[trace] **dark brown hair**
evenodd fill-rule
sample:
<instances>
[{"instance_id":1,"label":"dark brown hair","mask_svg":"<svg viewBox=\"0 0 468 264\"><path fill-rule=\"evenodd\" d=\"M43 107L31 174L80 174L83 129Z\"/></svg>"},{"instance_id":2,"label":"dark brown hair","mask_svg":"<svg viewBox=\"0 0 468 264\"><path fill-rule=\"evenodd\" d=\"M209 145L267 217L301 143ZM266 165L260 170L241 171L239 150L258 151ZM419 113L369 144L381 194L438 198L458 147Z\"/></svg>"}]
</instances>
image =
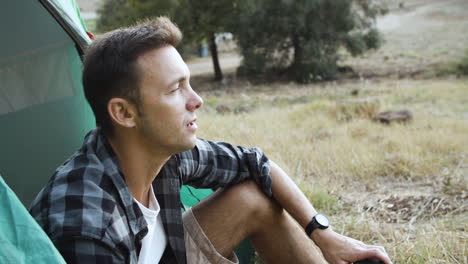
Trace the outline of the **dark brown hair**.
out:
<instances>
[{"instance_id":1,"label":"dark brown hair","mask_svg":"<svg viewBox=\"0 0 468 264\"><path fill-rule=\"evenodd\" d=\"M146 52L169 45L176 47L182 39L182 35L178 27L174 24L166 17L156 17L158 18L143 21L133 26L119 29L106 33L99 37L86 49L84 57L83 84L85 96L93 111L96 119L96 125L100 127L105 135L111 135L113 131L112 123L107 110L107 105L110 99L116 97L124 98L135 104L139 108L140 99L139 84L140 73L136 63L137 59Z\"/></svg>"}]
</instances>

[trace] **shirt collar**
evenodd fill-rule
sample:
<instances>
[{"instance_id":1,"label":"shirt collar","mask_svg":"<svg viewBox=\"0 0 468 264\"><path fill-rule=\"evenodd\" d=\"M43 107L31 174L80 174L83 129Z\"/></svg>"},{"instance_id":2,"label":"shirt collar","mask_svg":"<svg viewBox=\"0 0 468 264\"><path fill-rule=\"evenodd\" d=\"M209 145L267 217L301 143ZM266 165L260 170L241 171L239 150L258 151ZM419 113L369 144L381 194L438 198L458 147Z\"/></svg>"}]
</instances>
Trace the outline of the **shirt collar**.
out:
<instances>
[{"instance_id":1,"label":"shirt collar","mask_svg":"<svg viewBox=\"0 0 468 264\"><path fill-rule=\"evenodd\" d=\"M84 145L88 153L94 153L101 162L104 168L105 175L108 175L116 188L120 199L125 208L125 212L129 220L129 224L132 231L135 235L145 230L147 226L141 211L133 200L133 196L130 191L126 182L116 155L106 137L102 132L100 128L96 128L89 133L85 138Z\"/></svg>"}]
</instances>

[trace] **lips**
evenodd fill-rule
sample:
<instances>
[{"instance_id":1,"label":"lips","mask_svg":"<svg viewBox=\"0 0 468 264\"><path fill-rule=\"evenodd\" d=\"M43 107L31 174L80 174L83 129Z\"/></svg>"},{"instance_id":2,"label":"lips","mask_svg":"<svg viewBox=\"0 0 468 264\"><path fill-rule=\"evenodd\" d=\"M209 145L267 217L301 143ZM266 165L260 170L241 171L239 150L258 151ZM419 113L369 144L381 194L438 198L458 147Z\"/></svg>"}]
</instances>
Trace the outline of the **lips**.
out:
<instances>
[{"instance_id":1,"label":"lips","mask_svg":"<svg viewBox=\"0 0 468 264\"><path fill-rule=\"evenodd\" d=\"M186 123L188 124L185 126L190 127L197 127L196 123L195 123L197 119L196 118L192 120Z\"/></svg>"}]
</instances>

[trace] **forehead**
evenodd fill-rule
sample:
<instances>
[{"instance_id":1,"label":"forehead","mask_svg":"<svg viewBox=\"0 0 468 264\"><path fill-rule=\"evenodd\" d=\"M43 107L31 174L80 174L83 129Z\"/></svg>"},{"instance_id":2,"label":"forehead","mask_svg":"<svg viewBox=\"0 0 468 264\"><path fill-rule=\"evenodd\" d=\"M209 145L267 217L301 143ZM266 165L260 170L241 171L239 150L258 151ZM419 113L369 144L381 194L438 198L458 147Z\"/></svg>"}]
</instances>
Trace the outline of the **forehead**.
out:
<instances>
[{"instance_id":1,"label":"forehead","mask_svg":"<svg viewBox=\"0 0 468 264\"><path fill-rule=\"evenodd\" d=\"M175 79L189 76L189 69L176 49L170 45L148 51L140 56L137 60L138 67L142 74L141 79L142 82L155 82L161 85L168 85Z\"/></svg>"}]
</instances>

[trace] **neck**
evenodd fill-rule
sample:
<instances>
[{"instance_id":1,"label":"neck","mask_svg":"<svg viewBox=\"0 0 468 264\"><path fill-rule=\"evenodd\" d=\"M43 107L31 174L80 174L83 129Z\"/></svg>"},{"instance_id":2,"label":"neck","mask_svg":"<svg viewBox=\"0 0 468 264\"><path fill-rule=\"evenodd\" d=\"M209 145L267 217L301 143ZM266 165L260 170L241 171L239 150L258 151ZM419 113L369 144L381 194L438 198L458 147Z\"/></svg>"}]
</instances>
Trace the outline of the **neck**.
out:
<instances>
[{"instance_id":1,"label":"neck","mask_svg":"<svg viewBox=\"0 0 468 264\"><path fill-rule=\"evenodd\" d=\"M126 182L134 198L147 207L149 203L149 191L152 183L170 156L154 150L149 150L147 145L136 137L122 133L115 133L113 137L108 137L108 140L114 151L119 161Z\"/></svg>"}]
</instances>

